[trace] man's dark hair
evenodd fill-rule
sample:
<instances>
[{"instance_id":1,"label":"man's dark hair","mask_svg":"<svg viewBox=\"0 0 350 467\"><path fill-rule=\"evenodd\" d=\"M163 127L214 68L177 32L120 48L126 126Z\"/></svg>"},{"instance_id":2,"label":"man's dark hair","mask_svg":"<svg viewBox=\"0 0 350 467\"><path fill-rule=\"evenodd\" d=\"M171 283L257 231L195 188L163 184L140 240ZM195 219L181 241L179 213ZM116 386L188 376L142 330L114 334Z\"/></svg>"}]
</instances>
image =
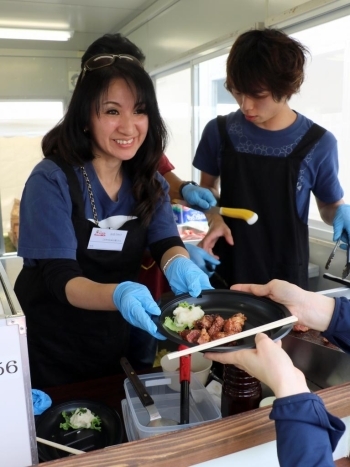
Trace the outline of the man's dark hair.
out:
<instances>
[{"instance_id":1,"label":"man's dark hair","mask_svg":"<svg viewBox=\"0 0 350 467\"><path fill-rule=\"evenodd\" d=\"M304 66L308 49L295 39L276 29L265 29L263 30L254 30L241 34L234 43L228 56L226 68L226 88L230 91L234 90L253 97L266 90L270 92L275 101L279 101L285 97L289 98L294 94L298 92L304 79Z\"/></svg>"},{"instance_id":2,"label":"man's dark hair","mask_svg":"<svg viewBox=\"0 0 350 467\"><path fill-rule=\"evenodd\" d=\"M140 48L138 48L135 44L125 37L119 33L114 34L106 34L102 36L93 42L87 49L81 59L81 68L83 68L84 63L90 58L95 55L106 53L111 54L127 54L132 56L136 58L143 64L145 60L145 56Z\"/></svg>"}]
</instances>

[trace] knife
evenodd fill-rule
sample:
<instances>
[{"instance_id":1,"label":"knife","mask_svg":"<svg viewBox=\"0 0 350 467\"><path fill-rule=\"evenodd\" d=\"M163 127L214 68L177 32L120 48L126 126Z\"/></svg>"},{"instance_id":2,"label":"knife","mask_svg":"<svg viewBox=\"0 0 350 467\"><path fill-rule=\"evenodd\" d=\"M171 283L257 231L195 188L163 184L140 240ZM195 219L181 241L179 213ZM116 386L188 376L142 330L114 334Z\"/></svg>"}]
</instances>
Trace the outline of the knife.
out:
<instances>
[{"instance_id":1,"label":"knife","mask_svg":"<svg viewBox=\"0 0 350 467\"><path fill-rule=\"evenodd\" d=\"M248 209L232 208L214 206L206 210L197 206L193 206L189 205L186 201L177 199L173 199L172 202L174 204L179 204L186 207L205 213L210 213L219 214L223 216L240 219L244 220L250 225L254 224L258 219L258 215L254 212Z\"/></svg>"}]
</instances>

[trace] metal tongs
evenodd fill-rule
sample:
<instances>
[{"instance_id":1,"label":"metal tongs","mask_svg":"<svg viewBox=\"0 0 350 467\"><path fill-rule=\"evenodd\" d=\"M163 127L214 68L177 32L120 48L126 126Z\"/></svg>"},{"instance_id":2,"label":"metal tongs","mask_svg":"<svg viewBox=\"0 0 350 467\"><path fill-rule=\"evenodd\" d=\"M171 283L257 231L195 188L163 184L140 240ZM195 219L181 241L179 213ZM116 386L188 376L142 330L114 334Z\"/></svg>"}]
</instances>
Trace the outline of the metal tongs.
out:
<instances>
[{"instance_id":1,"label":"metal tongs","mask_svg":"<svg viewBox=\"0 0 350 467\"><path fill-rule=\"evenodd\" d=\"M345 279L349 276L350 272L350 246L348 242L347 251L347 258L345 266L342 273L342 279Z\"/></svg>"},{"instance_id":2,"label":"metal tongs","mask_svg":"<svg viewBox=\"0 0 350 467\"><path fill-rule=\"evenodd\" d=\"M345 266L342 272L342 277L340 278L345 279L349 276L350 272L350 246L348 243L347 252L347 257ZM335 245L326 263L325 268L325 269L329 269L330 264L333 259L335 255L335 253L341 242L340 238L335 244Z\"/></svg>"},{"instance_id":3,"label":"metal tongs","mask_svg":"<svg viewBox=\"0 0 350 467\"><path fill-rule=\"evenodd\" d=\"M333 259L335 255L335 253L341 242L340 237L337 242L336 242L334 247L326 263L325 268L325 269L329 269L330 264Z\"/></svg>"}]
</instances>

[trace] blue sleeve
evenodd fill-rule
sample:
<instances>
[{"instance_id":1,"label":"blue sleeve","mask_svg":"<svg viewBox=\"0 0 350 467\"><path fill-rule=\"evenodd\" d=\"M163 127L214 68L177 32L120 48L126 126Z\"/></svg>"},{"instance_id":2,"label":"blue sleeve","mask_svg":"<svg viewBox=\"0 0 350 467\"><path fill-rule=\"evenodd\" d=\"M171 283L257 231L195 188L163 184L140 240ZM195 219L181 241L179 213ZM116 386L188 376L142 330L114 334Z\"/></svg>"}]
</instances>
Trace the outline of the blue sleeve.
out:
<instances>
[{"instance_id":1,"label":"blue sleeve","mask_svg":"<svg viewBox=\"0 0 350 467\"><path fill-rule=\"evenodd\" d=\"M328 329L321 334L326 338L332 343L340 348L345 352L350 354L350 301L344 297L335 298L335 307L332 318Z\"/></svg>"},{"instance_id":2,"label":"blue sleeve","mask_svg":"<svg viewBox=\"0 0 350 467\"><path fill-rule=\"evenodd\" d=\"M197 148L193 162L193 166L199 170L213 176L220 176L220 148L221 142L216 119L209 122L204 128L201 139Z\"/></svg>"},{"instance_id":3,"label":"blue sleeve","mask_svg":"<svg viewBox=\"0 0 350 467\"><path fill-rule=\"evenodd\" d=\"M178 230L168 193L169 189L169 185L163 177L159 173L157 176L162 184L163 189L165 193L165 197L162 202L159 202L156 210L148 229L148 245L159 241L169 237L179 236Z\"/></svg>"},{"instance_id":4,"label":"blue sleeve","mask_svg":"<svg viewBox=\"0 0 350 467\"><path fill-rule=\"evenodd\" d=\"M76 259L77 242L71 216L72 205L66 177L62 170L50 160L45 159L36 166L26 182L20 205L20 229L18 255L25 258L26 265L34 259Z\"/></svg>"},{"instance_id":5,"label":"blue sleeve","mask_svg":"<svg viewBox=\"0 0 350 467\"><path fill-rule=\"evenodd\" d=\"M333 457L332 454L345 430L345 425L340 419L328 413L321 398L315 394L309 393L304 393L277 399L274 402L272 411L269 418L275 421L278 459L281 467L334 467Z\"/></svg>"},{"instance_id":6,"label":"blue sleeve","mask_svg":"<svg viewBox=\"0 0 350 467\"><path fill-rule=\"evenodd\" d=\"M308 170L317 171L312 175L315 182L312 191L317 198L323 202L328 203L333 203L343 198L344 192L339 182L338 173L339 169L338 154L337 140L331 132L327 131L317 144L314 150L309 156L311 160L308 164ZM317 164L311 163L314 158L317 162Z\"/></svg>"}]
</instances>

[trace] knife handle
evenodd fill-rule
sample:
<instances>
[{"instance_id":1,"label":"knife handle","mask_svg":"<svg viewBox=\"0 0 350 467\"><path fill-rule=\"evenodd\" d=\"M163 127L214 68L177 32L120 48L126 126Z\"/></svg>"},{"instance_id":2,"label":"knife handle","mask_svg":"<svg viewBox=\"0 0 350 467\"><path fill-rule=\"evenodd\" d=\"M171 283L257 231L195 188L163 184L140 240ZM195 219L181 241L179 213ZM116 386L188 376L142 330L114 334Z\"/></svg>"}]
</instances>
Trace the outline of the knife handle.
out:
<instances>
[{"instance_id":1,"label":"knife handle","mask_svg":"<svg viewBox=\"0 0 350 467\"><path fill-rule=\"evenodd\" d=\"M154 401L147 391L145 387L133 369L127 358L123 357L120 359L120 363L125 373L128 377L131 384L141 401L144 406L146 407L150 405L154 404Z\"/></svg>"},{"instance_id":2,"label":"knife handle","mask_svg":"<svg viewBox=\"0 0 350 467\"><path fill-rule=\"evenodd\" d=\"M247 223L251 225L255 223L258 219L258 215L254 212L250 210L244 209L233 208L221 207L220 210L220 214L227 217L234 218L242 219L246 221Z\"/></svg>"}]
</instances>

